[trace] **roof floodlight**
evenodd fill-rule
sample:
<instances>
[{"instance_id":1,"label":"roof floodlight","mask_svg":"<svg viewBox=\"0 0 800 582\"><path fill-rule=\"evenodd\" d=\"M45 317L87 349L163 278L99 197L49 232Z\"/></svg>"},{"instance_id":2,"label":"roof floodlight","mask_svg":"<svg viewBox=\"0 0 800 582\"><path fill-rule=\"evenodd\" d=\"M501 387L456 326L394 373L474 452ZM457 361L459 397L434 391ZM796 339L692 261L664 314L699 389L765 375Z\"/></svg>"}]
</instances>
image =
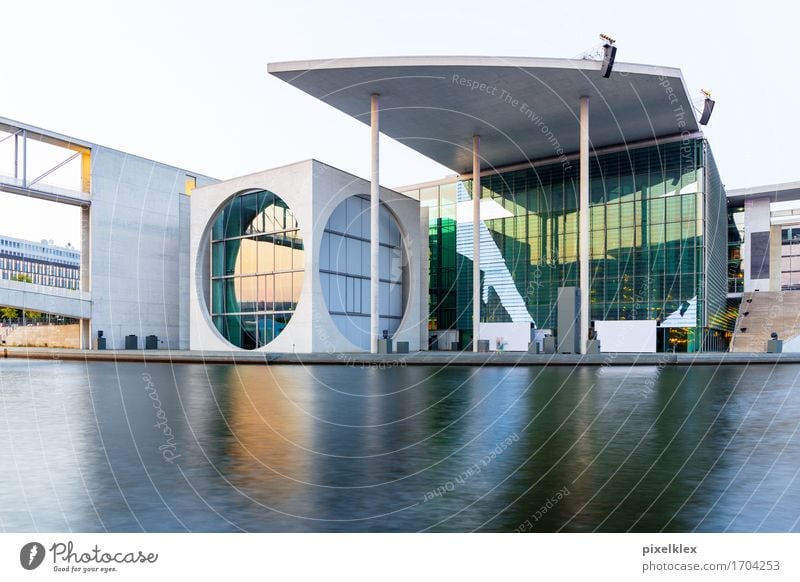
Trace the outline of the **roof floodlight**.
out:
<instances>
[{"instance_id":1,"label":"roof floodlight","mask_svg":"<svg viewBox=\"0 0 800 582\"><path fill-rule=\"evenodd\" d=\"M601 70L601 74L603 78L608 78L611 74L617 50L614 39L609 36L604 34L600 34L600 38L604 41L603 50L604 48L604 55Z\"/></svg>"},{"instance_id":2,"label":"roof floodlight","mask_svg":"<svg viewBox=\"0 0 800 582\"><path fill-rule=\"evenodd\" d=\"M699 123L702 125L707 125L713 111L715 103L715 101L711 99L711 92L702 88L701 92L704 97L704 102L703 111L700 118Z\"/></svg>"}]
</instances>

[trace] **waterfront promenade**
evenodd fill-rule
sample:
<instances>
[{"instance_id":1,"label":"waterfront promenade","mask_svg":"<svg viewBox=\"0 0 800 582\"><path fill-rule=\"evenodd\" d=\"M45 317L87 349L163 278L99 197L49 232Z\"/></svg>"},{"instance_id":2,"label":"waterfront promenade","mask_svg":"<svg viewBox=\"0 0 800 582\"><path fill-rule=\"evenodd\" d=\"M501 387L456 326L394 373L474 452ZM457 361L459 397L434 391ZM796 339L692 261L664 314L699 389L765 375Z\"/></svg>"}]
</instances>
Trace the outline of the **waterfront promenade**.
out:
<instances>
[{"instance_id":1,"label":"waterfront promenade","mask_svg":"<svg viewBox=\"0 0 800 582\"><path fill-rule=\"evenodd\" d=\"M303 354L285 353L201 351L139 350L109 350L105 351L46 348L26 348L4 347L0 357L29 359L169 363L207 363L266 365L341 365L361 367L448 366L532 366L555 365L624 366L794 364L800 363L800 353L785 353L781 354L712 352L706 353L607 353L583 355L559 354L530 354L522 352L488 353L429 351L405 354L325 353Z\"/></svg>"}]
</instances>

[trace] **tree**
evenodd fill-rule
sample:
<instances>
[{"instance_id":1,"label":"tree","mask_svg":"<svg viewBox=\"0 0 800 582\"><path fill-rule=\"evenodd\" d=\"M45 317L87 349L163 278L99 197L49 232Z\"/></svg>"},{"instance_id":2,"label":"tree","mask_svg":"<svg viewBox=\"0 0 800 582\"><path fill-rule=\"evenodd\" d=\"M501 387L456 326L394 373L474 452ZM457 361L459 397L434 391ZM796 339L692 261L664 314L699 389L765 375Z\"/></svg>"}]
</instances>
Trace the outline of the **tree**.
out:
<instances>
[{"instance_id":1,"label":"tree","mask_svg":"<svg viewBox=\"0 0 800 582\"><path fill-rule=\"evenodd\" d=\"M0 319L11 320L15 320L19 318L19 313L16 309L8 307L2 307L0 310Z\"/></svg>"},{"instance_id":2,"label":"tree","mask_svg":"<svg viewBox=\"0 0 800 582\"><path fill-rule=\"evenodd\" d=\"M33 282L31 277L29 275L21 273L17 273L19 274L12 275L10 279L14 281L22 282L31 283Z\"/></svg>"}]
</instances>

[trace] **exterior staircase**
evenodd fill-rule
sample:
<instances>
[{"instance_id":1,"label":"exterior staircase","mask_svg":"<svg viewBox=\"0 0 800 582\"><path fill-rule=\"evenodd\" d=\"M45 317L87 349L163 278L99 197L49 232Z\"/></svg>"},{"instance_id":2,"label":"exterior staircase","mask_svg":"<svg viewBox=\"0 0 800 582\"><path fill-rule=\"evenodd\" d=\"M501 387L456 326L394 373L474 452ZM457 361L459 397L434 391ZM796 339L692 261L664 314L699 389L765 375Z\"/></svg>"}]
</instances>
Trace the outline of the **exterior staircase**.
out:
<instances>
[{"instance_id":1,"label":"exterior staircase","mask_svg":"<svg viewBox=\"0 0 800 582\"><path fill-rule=\"evenodd\" d=\"M526 302L518 290L502 254L485 223L481 220L479 226L479 246L481 269L483 273L482 292L482 299L484 303L488 302L489 294L489 287L493 288L501 303L513 322L518 323L529 323L533 321L527 307ZM472 222L459 222L457 226L457 252L471 261L473 260L473 227ZM457 202L462 203L470 202L470 195L466 190L463 183L459 182L457 189Z\"/></svg>"},{"instance_id":2,"label":"exterior staircase","mask_svg":"<svg viewBox=\"0 0 800 582\"><path fill-rule=\"evenodd\" d=\"M796 351L790 347L798 342L788 342L800 335L800 291L783 291L781 292L760 292L744 293L730 347L730 352L764 353L772 332L776 332L779 339L784 341L784 351Z\"/></svg>"}]
</instances>

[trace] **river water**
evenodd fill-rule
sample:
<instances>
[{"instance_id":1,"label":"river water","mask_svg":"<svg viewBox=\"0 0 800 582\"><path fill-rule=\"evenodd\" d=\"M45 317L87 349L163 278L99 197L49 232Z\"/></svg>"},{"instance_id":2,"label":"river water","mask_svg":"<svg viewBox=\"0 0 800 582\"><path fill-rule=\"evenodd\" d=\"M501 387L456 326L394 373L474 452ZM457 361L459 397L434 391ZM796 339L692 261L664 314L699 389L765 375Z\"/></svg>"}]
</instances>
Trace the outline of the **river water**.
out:
<instances>
[{"instance_id":1,"label":"river water","mask_svg":"<svg viewBox=\"0 0 800 582\"><path fill-rule=\"evenodd\" d=\"M800 531L800 389L800 366L588 367L455 367L251 366L2 360L0 364L0 525L5 532L38 531L493 531L646 532Z\"/></svg>"}]
</instances>

